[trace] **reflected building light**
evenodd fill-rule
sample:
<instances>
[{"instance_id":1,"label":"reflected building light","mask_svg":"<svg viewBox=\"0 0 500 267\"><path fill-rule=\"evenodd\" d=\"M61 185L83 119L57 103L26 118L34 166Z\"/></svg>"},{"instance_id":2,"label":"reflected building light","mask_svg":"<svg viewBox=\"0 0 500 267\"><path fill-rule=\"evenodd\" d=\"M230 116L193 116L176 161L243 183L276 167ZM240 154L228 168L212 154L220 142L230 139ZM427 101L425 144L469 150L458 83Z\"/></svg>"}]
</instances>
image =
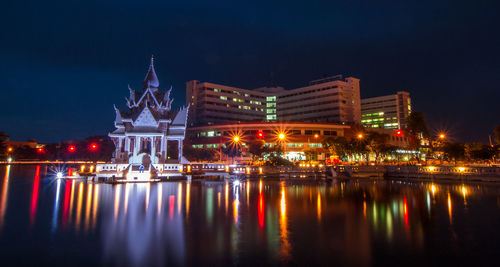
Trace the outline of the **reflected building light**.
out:
<instances>
[{"instance_id":1,"label":"reflected building light","mask_svg":"<svg viewBox=\"0 0 500 267\"><path fill-rule=\"evenodd\" d=\"M190 202L190 185L192 184L188 183L187 182L186 189L186 218L187 218L189 214Z\"/></svg>"},{"instance_id":2,"label":"reflected building light","mask_svg":"<svg viewBox=\"0 0 500 267\"><path fill-rule=\"evenodd\" d=\"M174 217L174 209L175 201L175 197L174 195L170 195L169 198L169 217L170 221L172 221Z\"/></svg>"},{"instance_id":3,"label":"reflected building light","mask_svg":"<svg viewBox=\"0 0 500 267\"><path fill-rule=\"evenodd\" d=\"M6 170L2 186L0 202L0 230L2 229L4 221L4 218L7 207L9 181L10 171L11 165L10 164L6 166Z\"/></svg>"},{"instance_id":4,"label":"reflected building light","mask_svg":"<svg viewBox=\"0 0 500 267\"><path fill-rule=\"evenodd\" d=\"M467 188L463 185L462 184L461 190L462 196L463 194L464 204L467 205L466 197L468 193Z\"/></svg>"},{"instance_id":5,"label":"reflected building light","mask_svg":"<svg viewBox=\"0 0 500 267\"><path fill-rule=\"evenodd\" d=\"M40 171L40 165L37 165L36 167L32 193L31 205L30 214L30 225L32 228L35 222L37 206L38 198L39 187Z\"/></svg>"},{"instance_id":6,"label":"reflected building light","mask_svg":"<svg viewBox=\"0 0 500 267\"><path fill-rule=\"evenodd\" d=\"M225 212L227 215L228 211L228 206L229 190L229 185L226 181L225 188Z\"/></svg>"},{"instance_id":7,"label":"reflected building light","mask_svg":"<svg viewBox=\"0 0 500 267\"><path fill-rule=\"evenodd\" d=\"M162 202L162 183L158 183L157 192L157 212L159 216L161 214Z\"/></svg>"},{"instance_id":8,"label":"reflected building light","mask_svg":"<svg viewBox=\"0 0 500 267\"><path fill-rule=\"evenodd\" d=\"M281 209L279 225L280 227L280 239L281 243L280 256L284 259L286 260L290 258L291 243L289 242L287 225L286 206L286 202L285 189L283 184L281 188L281 192L280 211Z\"/></svg>"},{"instance_id":9,"label":"reflected building light","mask_svg":"<svg viewBox=\"0 0 500 267\"><path fill-rule=\"evenodd\" d=\"M131 186L129 183L125 183L125 187L124 200L124 207L123 205L124 212L124 216L127 216L128 206L129 196L132 184Z\"/></svg>"},{"instance_id":10,"label":"reflected building light","mask_svg":"<svg viewBox=\"0 0 500 267\"><path fill-rule=\"evenodd\" d=\"M366 215L367 207L366 201L363 201L363 215L366 219Z\"/></svg>"},{"instance_id":11,"label":"reflected building light","mask_svg":"<svg viewBox=\"0 0 500 267\"><path fill-rule=\"evenodd\" d=\"M177 196L177 212L180 216L181 211L182 201L182 185L179 181L178 185Z\"/></svg>"},{"instance_id":12,"label":"reflected building light","mask_svg":"<svg viewBox=\"0 0 500 267\"><path fill-rule=\"evenodd\" d=\"M318 191L317 198L317 216L319 222L321 219L321 201L320 194Z\"/></svg>"},{"instance_id":13,"label":"reflected building light","mask_svg":"<svg viewBox=\"0 0 500 267\"><path fill-rule=\"evenodd\" d=\"M234 192L233 209L233 214L234 224L238 224L238 210L240 202L239 201L239 192L238 188L235 188Z\"/></svg>"},{"instance_id":14,"label":"reflected building light","mask_svg":"<svg viewBox=\"0 0 500 267\"><path fill-rule=\"evenodd\" d=\"M219 192L217 193L218 203L218 207L217 205L218 209L220 209L221 201L221 192Z\"/></svg>"},{"instance_id":15,"label":"reflected building light","mask_svg":"<svg viewBox=\"0 0 500 267\"><path fill-rule=\"evenodd\" d=\"M452 224L452 202L450 193L448 192L447 202L448 206L448 210L449 216L450 224Z\"/></svg>"},{"instance_id":16,"label":"reflected building light","mask_svg":"<svg viewBox=\"0 0 500 267\"><path fill-rule=\"evenodd\" d=\"M387 237L389 241L392 240L393 232L393 227L392 214L390 209L387 209L386 217L387 231Z\"/></svg>"},{"instance_id":17,"label":"reflected building light","mask_svg":"<svg viewBox=\"0 0 500 267\"><path fill-rule=\"evenodd\" d=\"M146 186L145 203L145 209L146 213L147 213L149 205L150 195L150 190L151 184L149 183L147 183Z\"/></svg>"},{"instance_id":18,"label":"reflected building light","mask_svg":"<svg viewBox=\"0 0 500 267\"><path fill-rule=\"evenodd\" d=\"M373 219L373 223L376 228L377 226L377 221L378 223L377 218L378 220L377 215L377 206L375 201L373 204L372 215Z\"/></svg>"},{"instance_id":19,"label":"reflected building light","mask_svg":"<svg viewBox=\"0 0 500 267\"><path fill-rule=\"evenodd\" d=\"M246 187L246 195L247 201L246 199L247 204L247 208L249 206L249 202L250 186L250 182L251 181L247 180Z\"/></svg>"},{"instance_id":20,"label":"reflected building light","mask_svg":"<svg viewBox=\"0 0 500 267\"><path fill-rule=\"evenodd\" d=\"M116 186L115 196L114 203L114 218L115 222L117 221L118 217L119 210L120 198L121 188L121 184L120 184Z\"/></svg>"},{"instance_id":21,"label":"reflected building light","mask_svg":"<svg viewBox=\"0 0 500 267\"><path fill-rule=\"evenodd\" d=\"M83 198L83 182L80 182L79 184L77 205L76 224L75 226L77 231L79 230L81 218L81 213Z\"/></svg>"},{"instance_id":22,"label":"reflected building light","mask_svg":"<svg viewBox=\"0 0 500 267\"><path fill-rule=\"evenodd\" d=\"M262 180L260 180L259 183L259 194L261 194L262 190L262 185L263 187Z\"/></svg>"},{"instance_id":23,"label":"reflected building light","mask_svg":"<svg viewBox=\"0 0 500 267\"><path fill-rule=\"evenodd\" d=\"M73 180L66 180L65 183L64 195L63 204L62 224L64 230L66 228L68 221L68 214L70 197L71 189L71 185L73 182Z\"/></svg>"},{"instance_id":24,"label":"reflected building light","mask_svg":"<svg viewBox=\"0 0 500 267\"><path fill-rule=\"evenodd\" d=\"M430 216L431 208L431 200L429 192L427 192L426 196L427 206L428 212Z\"/></svg>"},{"instance_id":25,"label":"reflected building light","mask_svg":"<svg viewBox=\"0 0 500 267\"><path fill-rule=\"evenodd\" d=\"M434 196L437 190L437 188L433 183L431 186L431 191L433 196Z\"/></svg>"},{"instance_id":26,"label":"reflected building light","mask_svg":"<svg viewBox=\"0 0 500 267\"><path fill-rule=\"evenodd\" d=\"M70 201L69 208L69 224L71 224L72 223L73 215L74 200L75 190L75 186L76 182L72 182L71 187Z\"/></svg>"},{"instance_id":27,"label":"reflected building light","mask_svg":"<svg viewBox=\"0 0 500 267\"><path fill-rule=\"evenodd\" d=\"M264 226L265 215L264 214L264 198L262 193L259 193L258 208L258 220L260 229L262 230Z\"/></svg>"},{"instance_id":28,"label":"reflected building light","mask_svg":"<svg viewBox=\"0 0 500 267\"><path fill-rule=\"evenodd\" d=\"M96 226L97 218L98 207L99 189L99 184L97 184L95 185L94 194L92 208L92 230L94 230Z\"/></svg>"},{"instance_id":29,"label":"reflected building light","mask_svg":"<svg viewBox=\"0 0 500 267\"><path fill-rule=\"evenodd\" d=\"M93 183L89 183L87 186L87 194L85 214L85 218L84 231L87 232L89 227L90 219L90 215L92 200Z\"/></svg>"},{"instance_id":30,"label":"reflected building light","mask_svg":"<svg viewBox=\"0 0 500 267\"><path fill-rule=\"evenodd\" d=\"M404 207L403 209L404 213L404 217L405 227L408 228L409 226L409 212L407 203L407 199L408 198L404 197Z\"/></svg>"},{"instance_id":31,"label":"reflected building light","mask_svg":"<svg viewBox=\"0 0 500 267\"><path fill-rule=\"evenodd\" d=\"M57 228L57 224L59 204L59 199L61 183L62 179L56 179L57 186L56 189L56 195L55 199L53 215L52 220L52 230L54 233Z\"/></svg>"},{"instance_id":32,"label":"reflected building light","mask_svg":"<svg viewBox=\"0 0 500 267\"><path fill-rule=\"evenodd\" d=\"M205 210L206 214L206 219L209 226L211 226L212 221L213 217L213 188L207 188L206 191L206 202L205 200L206 206Z\"/></svg>"}]
</instances>

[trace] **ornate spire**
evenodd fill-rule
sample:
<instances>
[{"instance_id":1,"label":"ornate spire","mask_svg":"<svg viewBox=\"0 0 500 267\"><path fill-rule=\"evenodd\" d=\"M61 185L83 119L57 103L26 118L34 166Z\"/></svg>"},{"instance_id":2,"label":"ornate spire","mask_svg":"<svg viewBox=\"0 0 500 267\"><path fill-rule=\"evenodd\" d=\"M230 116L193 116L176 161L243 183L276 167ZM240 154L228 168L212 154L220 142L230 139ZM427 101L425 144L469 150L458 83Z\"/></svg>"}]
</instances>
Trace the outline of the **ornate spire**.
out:
<instances>
[{"instance_id":1,"label":"ornate spire","mask_svg":"<svg viewBox=\"0 0 500 267\"><path fill-rule=\"evenodd\" d=\"M151 60L148 72L143 82L144 89L149 88L150 88L154 91L158 90L159 85L159 81L155 72L154 65L154 57L152 54L151 59Z\"/></svg>"}]
</instances>

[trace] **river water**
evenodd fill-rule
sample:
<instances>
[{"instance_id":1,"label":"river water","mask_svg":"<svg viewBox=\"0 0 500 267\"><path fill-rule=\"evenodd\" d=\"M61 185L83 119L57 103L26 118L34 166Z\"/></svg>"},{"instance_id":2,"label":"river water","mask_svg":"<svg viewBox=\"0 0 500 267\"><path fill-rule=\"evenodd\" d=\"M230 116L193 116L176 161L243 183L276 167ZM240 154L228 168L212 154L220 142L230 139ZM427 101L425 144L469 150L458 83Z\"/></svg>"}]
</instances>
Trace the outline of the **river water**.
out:
<instances>
[{"instance_id":1,"label":"river water","mask_svg":"<svg viewBox=\"0 0 500 267\"><path fill-rule=\"evenodd\" d=\"M108 266L225 265L354 265L358 266L377 265L494 265L500 250L500 187L494 184L471 184L385 181L367 181L335 182L331 184L269 181L246 181L237 186L223 183L204 184L199 182L169 182L145 184L97 184L54 178L54 170L48 166L13 166L0 166L0 265L104 265Z\"/></svg>"}]
</instances>

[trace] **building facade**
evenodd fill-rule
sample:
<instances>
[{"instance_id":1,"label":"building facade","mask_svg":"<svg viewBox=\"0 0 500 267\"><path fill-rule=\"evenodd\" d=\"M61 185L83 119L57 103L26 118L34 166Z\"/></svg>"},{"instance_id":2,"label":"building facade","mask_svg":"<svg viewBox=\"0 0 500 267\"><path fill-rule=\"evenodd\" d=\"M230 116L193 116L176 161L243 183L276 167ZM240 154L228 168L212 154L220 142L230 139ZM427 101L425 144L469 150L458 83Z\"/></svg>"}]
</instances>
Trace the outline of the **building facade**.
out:
<instances>
[{"instance_id":1,"label":"building facade","mask_svg":"<svg viewBox=\"0 0 500 267\"><path fill-rule=\"evenodd\" d=\"M362 115L361 122L363 126L371 128L396 129L404 129L406 126L406 121L412 110L410 94L408 92L400 91L395 94L383 96L361 99L361 111Z\"/></svg>"},{"instance_id":2,"label":"building facade","mask_svg":"<svg viewBox=\"0 0 500 267\"><path fill-rule=\"evenodd\" d=\"M186 104L191 106L189 125L207 125L223 123L260 122L264 121L268 122L279 121L328 122L348 124L361 123L361 107L359 83L359 79L350 77L345 79L340 75L312 81L307 86L286 91L283 87L263 87L251 90L193 80L186 83Z\"/></svg>"},{"instance_id":3,"label":"building facade","mask_svg":"<svg viewBox=\"0 0 500 267\"><path fill-rule=\"evenodd\" d=\"M230 124L222 124L192 127L188 128L188 135L193 148L202 149L215 149L219 150L231 145L236 145L240 147L244 153L248 148L248 143L255 139L261 139L265 141L265 146L270 147L282 146L284 157L290 160L306 160L305 151L310 150L314 151L317 155L317 160L324 160L327 152L322 146L322 141L328 137L344 136L345 131L350 127L346 125L329 123L293 122L282 123L276 122L270 122L264 123L260 122L246 122L248 123ZM237 137L237 144L233 140Z\"/></svg>"}]
</instances>

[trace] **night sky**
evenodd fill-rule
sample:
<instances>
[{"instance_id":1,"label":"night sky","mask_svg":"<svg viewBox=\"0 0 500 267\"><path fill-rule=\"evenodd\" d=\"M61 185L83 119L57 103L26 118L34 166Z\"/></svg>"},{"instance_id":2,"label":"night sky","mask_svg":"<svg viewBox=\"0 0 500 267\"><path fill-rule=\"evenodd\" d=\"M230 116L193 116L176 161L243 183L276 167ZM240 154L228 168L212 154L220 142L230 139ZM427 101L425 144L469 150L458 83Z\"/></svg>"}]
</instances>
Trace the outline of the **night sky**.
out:
<instances>
[{"instance_id":1,"label":"night sky","mask_svg":"<svg viewBox=\"0 0 500 267\"><path fill-rule=\"evenodd\" d=\"M194 79L224 84L248 89L269 85L271 72L276 83L290 89L306 85L308 81L328 75L343 74L361 79L361 98L394 93L400 90L410 91L415 110L425 112L434 132L445 128L454 140L486 142L495 125L500 124L500 30L499 4L495 1L274 1L146 1L115 0L73 1L3 1L0 13L1 32L0 37L0 129L14 140L36 139L41 142L54 142L106 134L113 129L114 112L113 103L122 108L128 93L127 84L139 90L147 70L151 54L155 55L155 63L161 89L168 89L172 84L175 108L184 104L185 82Z\"/></svg>"}]
</instances>

